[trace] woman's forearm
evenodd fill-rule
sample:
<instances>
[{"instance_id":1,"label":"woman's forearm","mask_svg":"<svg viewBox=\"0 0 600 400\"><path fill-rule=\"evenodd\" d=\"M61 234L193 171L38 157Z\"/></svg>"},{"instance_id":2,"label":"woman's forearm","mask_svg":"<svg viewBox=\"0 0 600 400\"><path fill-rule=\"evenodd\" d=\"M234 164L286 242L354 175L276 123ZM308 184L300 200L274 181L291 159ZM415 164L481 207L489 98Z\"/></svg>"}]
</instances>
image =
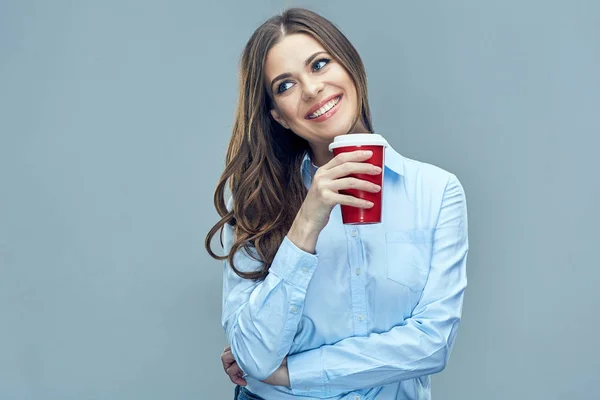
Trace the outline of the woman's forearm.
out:
<instances>
[{"instance_id":1,"label":"woman's forearm","mask_svg":"<svg viewBox=\"0 0 600 400\"><path fill-rule=\"evenodd\" d=\"M316 244L321 230L315 227L304 217L302 208L298 213L287 235L288 239L295 245L302 250L315 255Z\"/></svg>"}]
</instances>

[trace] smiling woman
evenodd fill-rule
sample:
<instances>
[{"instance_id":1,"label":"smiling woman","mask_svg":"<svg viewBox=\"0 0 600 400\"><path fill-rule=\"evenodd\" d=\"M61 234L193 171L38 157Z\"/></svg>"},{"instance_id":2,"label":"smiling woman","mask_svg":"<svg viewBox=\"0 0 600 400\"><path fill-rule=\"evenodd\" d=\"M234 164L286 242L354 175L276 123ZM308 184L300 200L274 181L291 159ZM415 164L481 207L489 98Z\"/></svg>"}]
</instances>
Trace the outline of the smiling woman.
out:
<instances>
[{"instance_id":1,"label":"smiling woman","mask_svg":"<svg viewBox=\"0 0 600 400\"><path fill-rule=\"evenodd\" d=\"M357 120L359 105L358 93L353 80L345 67L326 51L321 43L310 35L301 33L287 35L270 50L266 59L265 72L267 82L271 82L269 92L274 101L271 113L274 119L286 129L290 129L310 143L318 165L324 164L330 158L328 150L325 154L319 153L320 148L317 143L331 142L335 136L353 131L368 132L362 121Z\"/></svg>"},{"instance_id":2,"label":"smiling woman","mask_svg":"<svg viewBox=\"0 0 600 400\"><path fill-rule=\"evenodd\" d=\"M362 61L357 51L343 34L328 20L306 9L292 8L266 22L253 33L241 56L238 108L232 136L226 156L226 167L217 185L214 200L216 208L222 218L207 235L206 246L210 255L221 260L210 248L210 241L219 229L235 220L236 239L229 257L230 266L242 277L253 279L264 278L283 238L288 232L299 211L307 192L302 176L297 173L308 150L315 165L321 166L333 158L327 147L336 135L357 132L373 132L367 96L366 75ZM252 247L265 262L260 271L238 271L232 255L241 247ZM339 97L339 102L334 109L316 118L311 118L331 100ZM232 210L227 209L224 199L225 186L229 184L232 190ZM289 197L283 198L280 193L289 193Z\"/></svg>"},{"instance_id":3,"label":"smiling woman","mask_svg":"<svg viewBox=\"0 0 600 400\"><path fill-rule=\"evenodd\" d=\"M222 323L229 344L222 354L223 368L235 385L236 399L348 398L357 399L430 399L430 375L441 371L447 363L459 325L466 282L466 261L468 250L466 201L463 189L456 176L433 165L407 159L388 146L383 169L368 162L375 154L360 150L333 155L328 148L337 136L360 133L357 137L373 138L364 66L355 48L331 21L303 8L291 8L265 22L252 35L241 56L238 110L226 158L226 166L215 191L214 204L221 218L207 234L205 246L211 256L224 261ZM380 224L357 226L342 223L340 205L368 209L373 203L348 194L349 189L381 194L383 203L394 206L384 211ZM211 248L212 239L220 229L225 256L216 255ZM377 184L359 177L383 175ZM226 202L224 196L226 185L231 189L231 198Z\"/></svg>"}]
</instances>

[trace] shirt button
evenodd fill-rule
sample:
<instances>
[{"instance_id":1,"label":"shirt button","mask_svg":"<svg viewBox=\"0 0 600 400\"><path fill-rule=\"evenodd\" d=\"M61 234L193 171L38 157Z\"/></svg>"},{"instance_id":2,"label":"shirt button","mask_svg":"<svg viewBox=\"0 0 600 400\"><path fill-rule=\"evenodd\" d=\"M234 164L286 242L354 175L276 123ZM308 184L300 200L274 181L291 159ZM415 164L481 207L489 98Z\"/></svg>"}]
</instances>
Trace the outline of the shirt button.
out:
<instances>
[{"instance_id":1,"label":"shirt button","mask_svg":"<svg viewBox=\"0 0 600 400\"><path fill-rule=\"evenodd\" d=\"M310 270L306 267L303 267L302 270L304 273L308 273L309 271Z\"/></svg>"},{"instance_id":2,"label":"shirt button","mask_svg":"<svg viewBox=\"0 0 600 400\"><path fill-rule=\"evenodd\" d=\"M362 314L358 314L358 317L357 317L359 321L363 321L364 320L364 316Z\"/></svg>"},{"instance_id":3,"label":"shirt button","mask_svg":"<svg viewBox=\"0 0 600 400\"><path fill-rule=\"evenodd\" d=\"M356 237L358 234L357 230L353 229L351 232L351 236L354 237Z\"/></svg>"},{"instance_id":4,"label":"shirt button","mask_svg":"<svg viewBox=\"0 0 600 400\"><path fill-rule=\"evenodd\" d=\"M297 314L298 310L298 307L297 306L293 306L291 307L291 311L293 314Z\"/></svg>"},{"instance_id":5,"label":"shirt button","mask_svg":"<svg viewBox=\"0 0 600 400\"><path fill-rule=\"evenodd\" d=\"M355 395L353 399L356 400L360 400L360 396L359 395Z\"/></svg>"},{"instance_id":6,"label":"shirt button","mask_svg":"<svg viewBox=\"0 0 600 400\"><path fill-rule=\"evenodd\" d=\"M355 275L360 275L361 273L361 268L356 268L355 273L357 274Z\"/></svg>"}]
</instances>

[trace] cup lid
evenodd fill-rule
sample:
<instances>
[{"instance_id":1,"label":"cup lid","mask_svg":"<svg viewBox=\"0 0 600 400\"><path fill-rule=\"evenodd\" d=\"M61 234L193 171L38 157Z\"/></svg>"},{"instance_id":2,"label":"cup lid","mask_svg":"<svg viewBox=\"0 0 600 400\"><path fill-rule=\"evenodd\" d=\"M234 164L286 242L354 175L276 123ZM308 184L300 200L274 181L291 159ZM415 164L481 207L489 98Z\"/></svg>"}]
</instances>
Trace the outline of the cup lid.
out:
<instances>
[{"instance_id":1,"label":"cup lid","mask_svg":"<svg viewBox=\"0 0 600 400\"><path fill-rule=\"evenodd\" d=\"M356 134L346 134L340 135L335 137L333 142L329 146L329 151L331 151L335 148L351 146L362 146L371 145L387 147L389 143L381 135L372 133L364 133Z\"/></svg>"}]
</instances>

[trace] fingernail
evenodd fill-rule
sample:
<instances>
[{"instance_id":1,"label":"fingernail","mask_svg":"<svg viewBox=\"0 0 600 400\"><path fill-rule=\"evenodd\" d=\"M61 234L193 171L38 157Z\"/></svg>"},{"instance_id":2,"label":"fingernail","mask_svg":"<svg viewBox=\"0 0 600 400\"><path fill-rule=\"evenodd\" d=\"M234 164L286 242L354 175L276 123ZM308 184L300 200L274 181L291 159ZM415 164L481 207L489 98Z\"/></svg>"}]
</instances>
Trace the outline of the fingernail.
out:
<instances>
[{"instance_id":1,"label":"fingernail","mask_svg":"<svg viewBox=\"0 0 600 400\"><path fill-rule=\"evenodd\" d=\"M364 151L363 151L362 155L365 156L370 156L374 153L372 151L368 150Z\"/></svg>"}]
</instances>

